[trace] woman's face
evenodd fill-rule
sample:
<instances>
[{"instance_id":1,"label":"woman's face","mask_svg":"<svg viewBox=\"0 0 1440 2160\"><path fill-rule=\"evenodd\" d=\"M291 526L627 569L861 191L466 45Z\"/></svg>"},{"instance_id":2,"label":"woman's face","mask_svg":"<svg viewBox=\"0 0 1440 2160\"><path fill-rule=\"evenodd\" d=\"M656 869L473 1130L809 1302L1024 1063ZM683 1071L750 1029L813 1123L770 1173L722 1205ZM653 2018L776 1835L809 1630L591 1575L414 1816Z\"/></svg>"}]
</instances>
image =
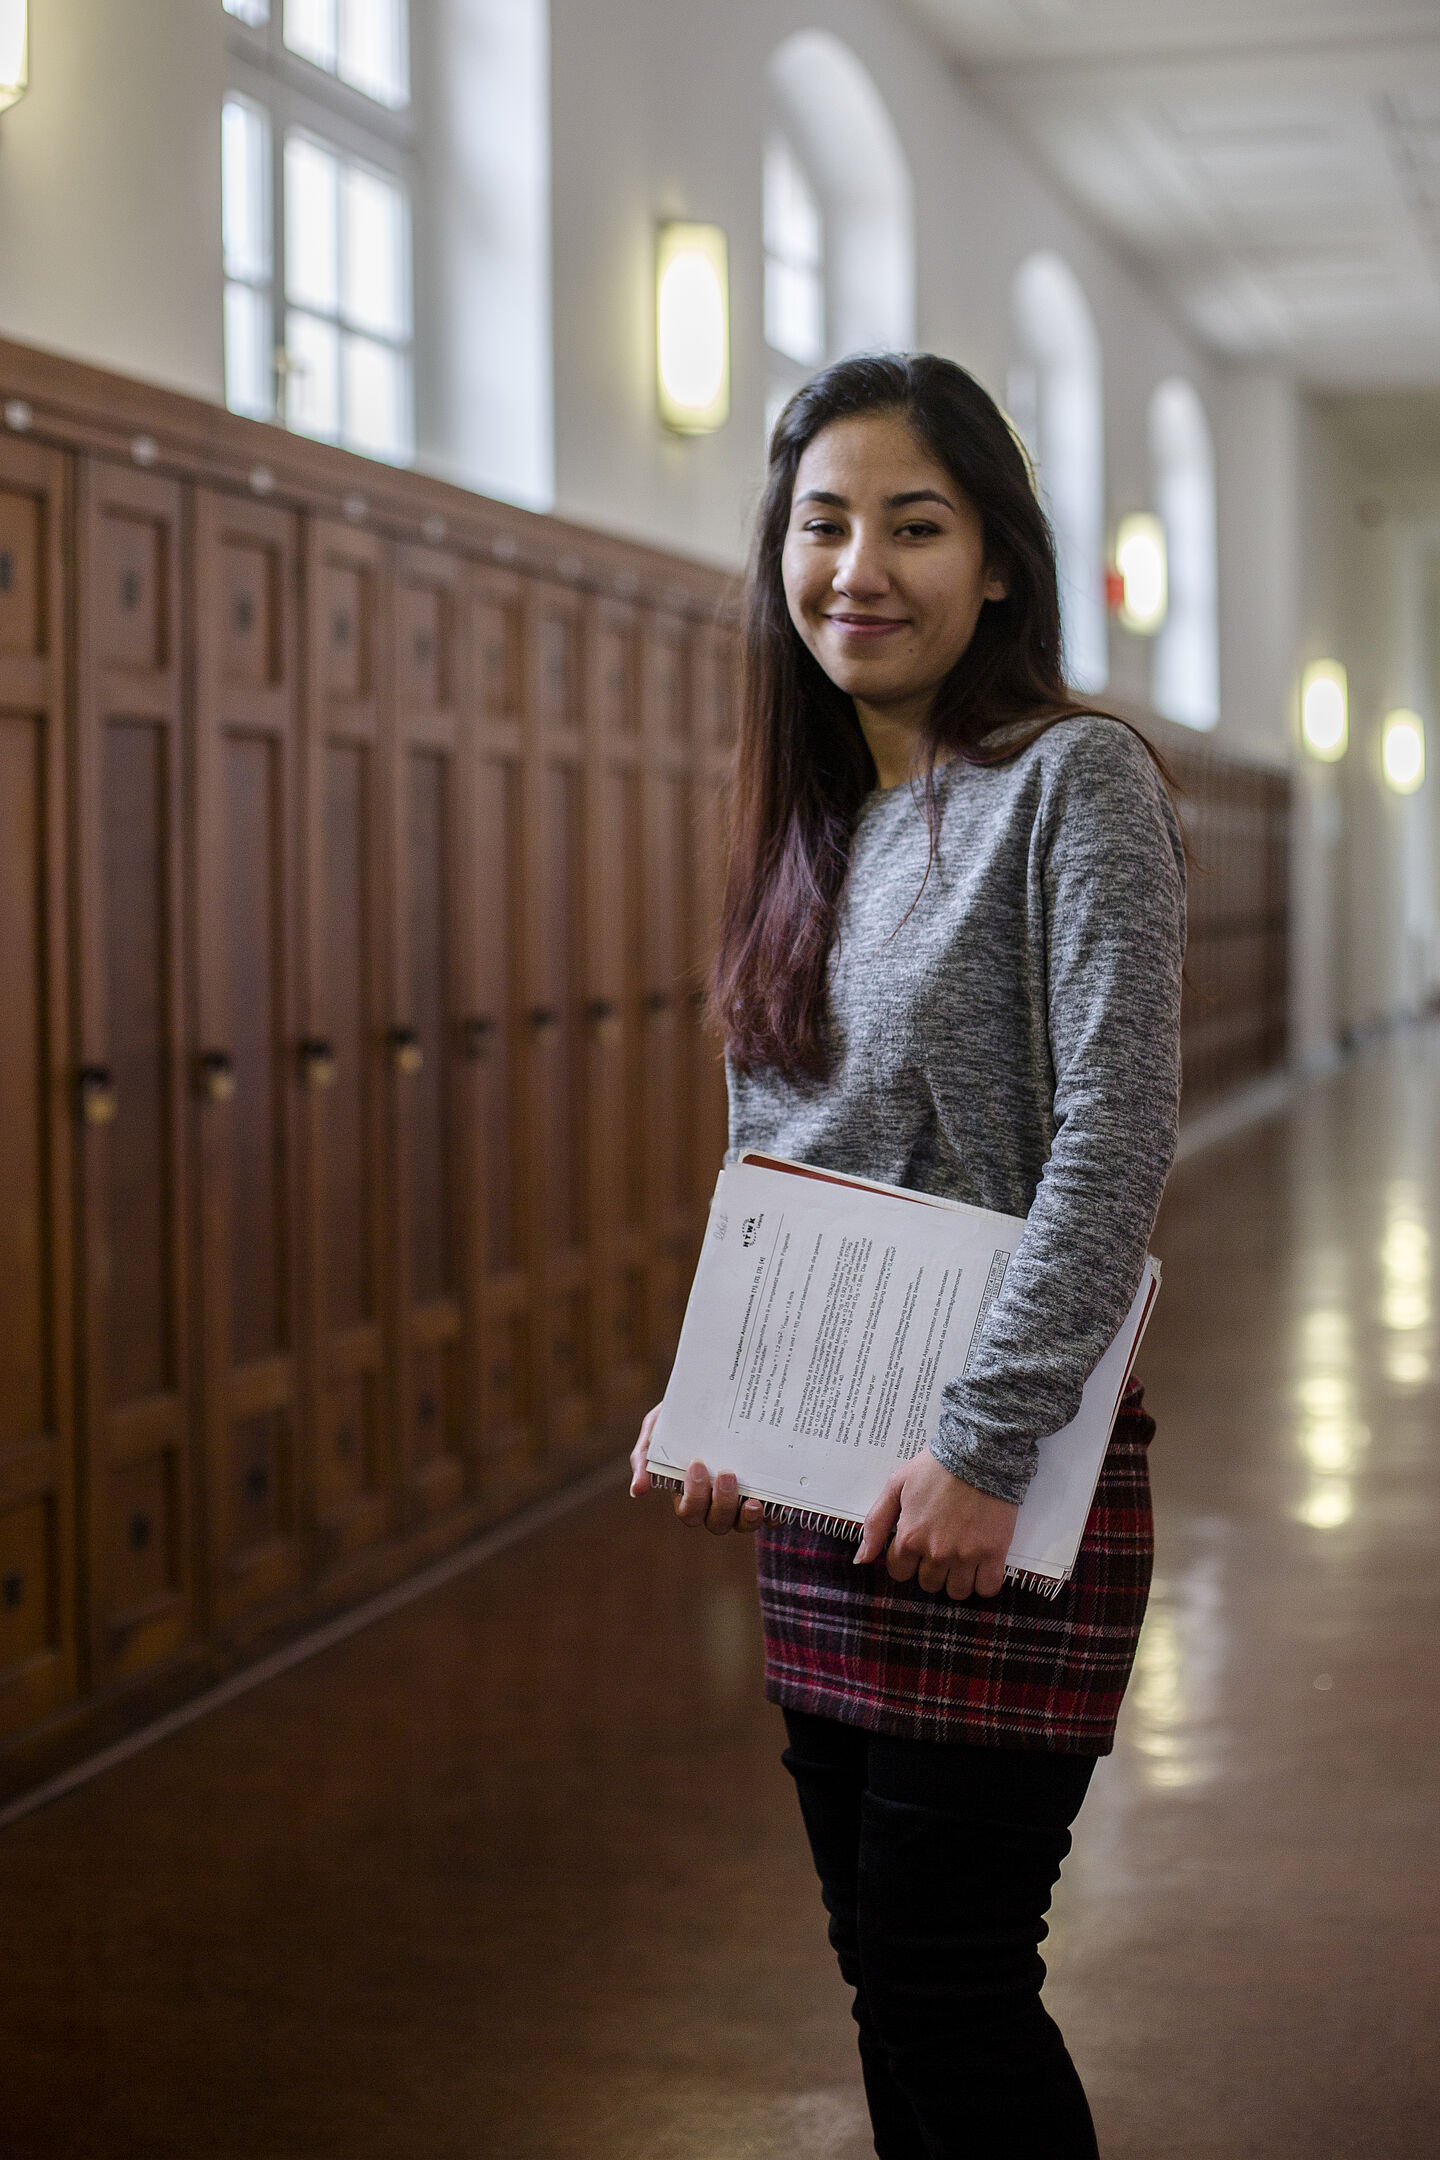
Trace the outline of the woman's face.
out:
<instances>
[{"instance_id":1,"label":"woman's face","mask_svg":"<svg viewBox=\"0 0 1440 2160\"><path fill-rule=\"evenodd\" d=\"M1006 583L986 564L981 520L976 510L897 414L872 414L833 422L812 439L799 460L782 560L785 594L794 627L831 681L854 698L864 720L867 710L911 728L923 723L936 691L971 640L984 602L1005 597Z\"/></svg>"}]
</instances>

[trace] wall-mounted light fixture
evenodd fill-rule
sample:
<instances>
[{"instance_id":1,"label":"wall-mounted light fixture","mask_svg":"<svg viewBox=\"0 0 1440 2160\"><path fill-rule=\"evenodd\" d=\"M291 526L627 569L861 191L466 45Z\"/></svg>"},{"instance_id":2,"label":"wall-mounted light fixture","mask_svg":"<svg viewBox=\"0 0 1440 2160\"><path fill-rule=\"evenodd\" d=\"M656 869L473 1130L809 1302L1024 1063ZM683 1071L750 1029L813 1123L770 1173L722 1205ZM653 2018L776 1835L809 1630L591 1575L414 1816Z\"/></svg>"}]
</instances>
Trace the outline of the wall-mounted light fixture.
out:
<instances>
[{"instance_id":1,"label":"wall-mounted light fixture","mask_svg":"<svg viewBox=\"0 0 1440 2160\"><path fill-rule=\"evenodd\" d=\"M0 111L14 104L24 95L28 87L28 0L0 0Z\"/></svg>"},{"instance_id":2,"label":"wall-mounted light fixture","mask_svg":"<svg viewBox=\"0 0 1440 2160\"><path fill-rule=\"evenodd\" d=\"M1399 707L1388 714L1382 724L1382 771L1387 786L1397 794L1406 795L1417 792L1425 777L1425 733L1423 720L1415 711Z\"/></svg>"},{"instance_id":3,"label":"wall-mounted light fixture","mask_svg":"<svg viewBox=\"0 0 1440 2160\"><path fill-rule=\"evenodd\" d=\"M1165 622L1168 606L1168 572L1165 529L1160 519L1150 513L1132 513L1121 520L1117 530L1115 562L1121 586L1118 614L1122 626L1145 637L1156 634Z\"/></svg>"},{"instance_id":4,"label":"wall-mounted light fixture","mask_svg":"<svg viewBox=\"0 0 1440 2160\"><path fill-rule=\"evenodd\" d=\"M1348 681L1345 668L1337 662L1327 659L1313 662L1303 671L1301 699L1301 730L1305 748L1320 761L1333 762L1344 756L1348 740Z\"/></svg>"},{"instance_id":5,"label":"wall-mounted light fixture","mask_svg":"<svg viewBox=\"0 0 1440 2160\"><path fill-rule=\"evenodd\" d=\"M659 228L656 279L657 375L660 414L667 427L684 434L710 432L723 425L729 414L729 347L727 243L724 232L716 226L668 221Z\"/></svg>"}]
</instances>

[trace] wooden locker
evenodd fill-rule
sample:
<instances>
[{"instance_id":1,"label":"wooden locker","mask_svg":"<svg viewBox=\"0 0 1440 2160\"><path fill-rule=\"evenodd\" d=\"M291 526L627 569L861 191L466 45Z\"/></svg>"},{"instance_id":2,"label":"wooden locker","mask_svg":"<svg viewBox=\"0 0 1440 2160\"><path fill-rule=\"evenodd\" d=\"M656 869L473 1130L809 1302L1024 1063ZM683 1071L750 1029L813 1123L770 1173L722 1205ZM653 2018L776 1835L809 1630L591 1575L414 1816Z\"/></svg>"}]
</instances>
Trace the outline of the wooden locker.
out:
<instances>
[{"instance_id":1,"label":"wooden locker","mask_svg":"<svg viewBox=\"0 0 1440 2160\"><path fill-rule=\"evenodd\" d=\"M584 884L585 794L582 609L577 594L535 581L528 593L526 647L524 994L526 1002L521 1114L525 1125L534 1311L533 1366L545 1451L552 1457L582 1449L593 1420L593 1337L589 1254L590 1220L584 1082Z\"/></svg>"},{"instance_id":2,"label":"wooden locker","mask_svg":"<svg viewBox=\"0 0 1440 2160\"><path fill-rule=\"evenodd\" d=\"M169 479L84 456L79 462L77 555L76 888L79 1094L80 1333L79 1384L86 1476L90 1650L96 1683L131 1674L177 1648L194 1626L190 1315L185 1281L189 1178L183 939L185 776L183 713L186 662L181 605L182 489Z\"/></svg>"},{"instance_id":3,"label":"wooden locker","mask_svg":"<svg viewBox=\"0 0 1440 2160\"><path fill-rule=\"evenodd\" d=\"M0 1738L19 1731L73 1696L78 1685L75 1537L75 1464L72 1371L71 1139L72 1057L67 1020L67 758L65 736L67 473L64 455L29 444L0 441L0 959L6 1025L0 1037L0 1188L5 1194L6 1234L0 1245Z\"/></svg>"},{"instance_id":4,"label":"wooden locker","mask_svg":"<svg viewBox=\"0 0 1440 2160\"><path fill-rule=\"evenodd\" d=\"M386 936L391 906L388 863L391 796L381 724L390 668L387 551L375 536L328 520L307 520L303 542L303 648L302 873L304 884L299 1038L295 1049L301 1086L304 1153L301 1270L306 1332L311 1348L307 1428L313 1511L321 1561L336 1558L377 1540L393 1523L398 1466L394 1440L395 1391L390 1318L393 1200L388 1168L391 1081L385 1032L390 1022Z\"/></svg>"},{"instance_id":5,"label":"wooden locker","mask_svg":"<svg viewBox=\"0 0 1440 2160\"><path fill-rule=\"evenodd\" d=\"M637 1420L655 1399L647 1326L651 1258L647 1198L647 1139L645 1121L643 981L644 901L643 745L639 621L630 605L601 599L590 605L586 641L587 882L585 1048L597 1401L601 1416L625 1424Z\"/></svg>"},{"instance_id":6,"label":"wooden locker","mask_svg":"<svg viewBox=\"0 0 1440 2160\"><path fill-rule=\"evenodd\" d=\"M472 777L469 955L469 1002L461 1017L466 1069L463 1081L473 1152L474 1299L480 1340L476 1442L484 1476L494 1479L523 1468L537 1454L537 1362L531 1265L533 1206L526 1135L521 1108L530 1047L524 949L524 785L526 612L522 580L508 573L476 569L468 585Z\"/></svg>"},{"instance_id":7,"label":"wooden locker","mask_svg":"<svg viewBox=\"0 0 1440 2160\"><path fill-rule=\"evenodd\" d=\"M476 1415L475 1332L471 1293L471 1210L465 1205L474 1159L461 1069L463 1005L471 972L469 888L473 864L468 797L471 781L465 740L468 616L461 563L433 549L401 548L392 582L394 693L388 751L392 808L393 909L388 1031L396 1220L393 1253L396 1341L396 1430L408 1514L432 1514L457 1501L465 1487Z\"/></svg>"},{"instance_id":8,"label":"wooden locker","mask_svg":"<svg viewBox=\"0 0 1440 2160\"><path fill-rule=\"evenodd\" d=\"M198 1364L204 1459L208 1610L221 1623L297 1582L308 1563L299 1336L297 1121L299 1112L297 797L299 774L298 556L295 518L285 510L201 488L195 502L196 695L194 720L193 985L192 1088L199 1134Z\"/></svg>"},{"instance_id":9,"label":"wooden locker","mask_svg":"<svg viewBox=\"0 0 1440 2160\"><path fill-rule=\"evenodd\" d=\"M727 1103L722 1045L707 1018L707 1000L724 892L729 785L738 731L739 657L735 632L724 626L708 625L696 636L696 797L693 822L690 1015L689 1046L693 1111L691 1124L693 1233L697 1254L715 1181L727 1145Z\"/></svg>"},{"instance_id":10,"label":"wooden locker","mask_svg":"<svg viewBox=\"0 0 1440 2160\"><path fill-rule=\"evenodd\" d=\"M688 674L690 654L684 625L659 615L648 618L642 636L641 678L644 743L644 933L641 946L643 1038L644 1119L647 1153L647 1203L652 1261L649 1282L648 1343L654 1384L662 1388L672 1359L689 1286L693 1162L691 1158L692 1107L683 1013L690 989L694 796Z\"/></svg>"}]
</instances>

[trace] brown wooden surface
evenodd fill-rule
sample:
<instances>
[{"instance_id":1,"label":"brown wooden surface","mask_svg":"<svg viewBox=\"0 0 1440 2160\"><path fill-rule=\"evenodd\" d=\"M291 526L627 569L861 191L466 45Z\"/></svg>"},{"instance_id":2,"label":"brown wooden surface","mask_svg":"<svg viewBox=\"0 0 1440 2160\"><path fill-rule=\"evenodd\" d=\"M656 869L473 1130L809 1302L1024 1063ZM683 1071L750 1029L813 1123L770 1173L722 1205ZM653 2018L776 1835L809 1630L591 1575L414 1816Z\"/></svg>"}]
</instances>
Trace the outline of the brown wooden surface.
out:
<instances>
[{"instance_id":1,"label":"brown wooden surface","mask_svg":"<svg viewBox=\"0 0 1440 2160\"><path fill-rule=\"evenodd\" d=\"M0 1276L0 1795L441 1551L622 1443L663 1386L724 1141L724 1074L703 1017L702 985L723 883L724 798L739 692L733 587L722 573L366 462L183 398L0 342L0 973L11 1021L0 1063L0 1168L14 1221ZM1197 856L1186 1049L1190 1100L1272 1066L1283 1052L1286 782L1168 732Z\"/></svg>"},{"instance_id":2,"label":"brown wooden surface","mask_svg":"<svg viewBox=\"0 0 1440 2160\"><path fill-rule=\"evenodd\" d=\"M0 1737L19 1731L71 1698L79 1682L71 1297L71 1132L73 1069L66 977L68 958L65 554L68 542L70 476L63 456L37 445L0 441L0 993L6 1021L0 1032L0 1192L4 1193L5 1235L0 1241Z\"/></svg>"}]
</instances>

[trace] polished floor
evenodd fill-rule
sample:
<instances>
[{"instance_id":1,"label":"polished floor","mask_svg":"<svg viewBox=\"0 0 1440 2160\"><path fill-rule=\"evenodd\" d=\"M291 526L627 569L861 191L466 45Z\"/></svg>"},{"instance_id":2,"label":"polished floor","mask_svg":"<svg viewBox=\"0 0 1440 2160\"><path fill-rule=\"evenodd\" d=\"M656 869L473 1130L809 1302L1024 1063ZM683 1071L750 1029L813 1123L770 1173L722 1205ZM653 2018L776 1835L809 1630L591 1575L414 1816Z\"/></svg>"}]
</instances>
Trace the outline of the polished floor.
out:
<instances>
[{"instance_id":1,"label":"polished floor","mask_svg":"<svg viewBox=\"0 0 1440 2160\"><path fill-rule=\"evenodd\" d=\"M0 2156L20 2160L857 2160L868 2151L842 1987L832 1971L771 1713L759 1698L748 1546L691 1537L616 1488L586 1508L0 1833ZM1159 1579L1118 1748L1096 1778L1056 1909L1050 1997L1091 2091L1107 2160L1411 2160L1440 2151L1440 1352L1433 1259L1440 1242L1440 1030L1369 1050L1280 1116L1191 1158L1175 1174L1156 1242L1167 1275L1142 1367L1158 1420Z\"/></svg>"}]
</instances>

